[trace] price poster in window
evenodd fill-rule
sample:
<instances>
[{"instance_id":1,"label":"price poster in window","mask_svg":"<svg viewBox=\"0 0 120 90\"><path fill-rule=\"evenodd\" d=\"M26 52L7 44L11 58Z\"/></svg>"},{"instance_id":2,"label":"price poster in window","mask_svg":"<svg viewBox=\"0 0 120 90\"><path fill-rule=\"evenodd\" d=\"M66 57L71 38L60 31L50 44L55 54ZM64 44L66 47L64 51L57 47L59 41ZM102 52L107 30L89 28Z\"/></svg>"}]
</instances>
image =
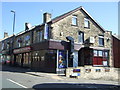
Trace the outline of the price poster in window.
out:
<instances>
[{"instance_id":1,"label":"price poster in window","mask_svg":"<svg viewBox=\"0 0 120 90\"><path fill-rule=\"evenodd\" d=\"M64 51L59 51L59 52L58 56L59 54L58 59L58 68L66 68L67 67L66 54Z\"/></svg>"}]
</instances>

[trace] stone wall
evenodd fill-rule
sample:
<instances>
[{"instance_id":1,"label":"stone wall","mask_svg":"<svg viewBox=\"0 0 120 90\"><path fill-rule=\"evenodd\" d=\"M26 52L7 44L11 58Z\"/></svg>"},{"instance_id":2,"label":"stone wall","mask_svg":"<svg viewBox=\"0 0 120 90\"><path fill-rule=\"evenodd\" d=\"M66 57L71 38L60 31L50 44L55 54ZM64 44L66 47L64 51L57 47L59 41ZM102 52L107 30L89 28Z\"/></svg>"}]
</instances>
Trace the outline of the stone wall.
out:
<instances>
[{"instance_id":1,"label":"stone wall","mask_svg":"<svg viewBox=\"0 0 120 90\"><path fill-rule=\"evenodd\" d=\"M120 72L120 68L105 67L98 67L87 66L83 67L71 68L67 68L66 71L66 77L69 77L74 73L76 72L73 72L73 69L80 69L80 72L77 73L80 73L80 77L79 75L78 78L90 79L97 80L106 80L115 81L119 81L120 83L120 77L119 76Z\"/></svg>"},{"instance_id":2,"label":"stone wall","mask_svg":"<svg viewBox=\"0 0 120 90\"><path fill-rule=\"evenodd\" d=\"M94 37L95 41L95 43L93 44L87 45L89 44L85 45L83 44L84 46L95 47L100 47L96 49L106 49L106 48L109 50L109 54L110 58L109 57L110 62L110 66L113 66L112 57L112 42L111 35L112 33L107 31L105 32L102 31L93 21L94 20L89 19L90 24L90 28L85 28L84 25L84 19L86 16L83 12L79 10L80 11L77 11L70 15L64 18L57 22L52 24L51 27L54 27L51 30L51 39L58 40L63 40L67 41L66 38L68 36L72 36L74 39L75 43L78 43L78 31L80 31L84 32L84 41L85 41L90 37ZM104 35L104 45L103 47L99 46L99 38L98 36L100 35ZM77 26L72 25L72 16L75 15L77 16Z\"/></svg>"}]
</instances>

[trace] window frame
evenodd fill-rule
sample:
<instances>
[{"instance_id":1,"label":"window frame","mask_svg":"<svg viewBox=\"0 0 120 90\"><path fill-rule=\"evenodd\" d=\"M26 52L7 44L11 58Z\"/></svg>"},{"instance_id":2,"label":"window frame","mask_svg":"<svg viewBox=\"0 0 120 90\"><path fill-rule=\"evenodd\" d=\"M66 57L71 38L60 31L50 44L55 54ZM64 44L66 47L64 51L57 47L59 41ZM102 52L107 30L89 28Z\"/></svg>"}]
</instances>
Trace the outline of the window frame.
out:
<instances>
[{"instance_id":1,"label":"window frame","mask_svg":"<svg viewBox=\"0 0 120 90\"><path fill-rule=\"evenodd\" d=\"M99 66L108 67L109 65L109 50L100 50L94 49L93 52L93 66ZM94 56L94 51L97 51L97 56ZM102 51L102 56L99 55L99 51ZM107 62L107 65L104 65L104 62ZM104 56L105 53L107 53L107 56ZM100 63L101 63L103 64L98 64ZM94 63L98 63L96 64ZM98 61L96 61L96 60L97 60ZM99 61L100 60L102 61Z\"/></svg>"},{"instance_id":2,"label":"window frame","mask_svg":"<svg viewBox=\"0 0 120 90\"><path fill-rule=\"evenodd\" d=\"M72 18L72 24L73 26L77 26L78 25L77 20L77 15L73 15Z\"/></svg>"},{"instance_id":3,"label":"window frame","mask_svg":"<svg viewBox=\"0 0 120 90\"><path fill-rule=\"evenodd\" d=\"M104 36L103 35L99 35L98 39L99 37L98 41L99 39L98 43L99 41L99 46L104 46ZM101 43L100 39L101 41L102 39L102 45Z\"/></svg>"},{"instance_id":4,"label":"window frame","mask_svg":"<svg viewBox=\"0 0 120 90\"><path fill-rule=\"evenodd\" d=\"M84 32L78 31L78 43L83 44L84 42ZM82 38L82 39L81 40L81 38Z\"/></svg>"},{"instance_id":5,"label":"window frame","mask_svg":"<svg viewBox=\"0 0 120 90\"><path fill-rule=\"evenodd\" d=\"M90 22L89 19L85 17L84 19L84 28L90 28ZM88 25L86 26L86 25ZM87 24L86 23L87 23Z\"/></svg>"}]
</instances>

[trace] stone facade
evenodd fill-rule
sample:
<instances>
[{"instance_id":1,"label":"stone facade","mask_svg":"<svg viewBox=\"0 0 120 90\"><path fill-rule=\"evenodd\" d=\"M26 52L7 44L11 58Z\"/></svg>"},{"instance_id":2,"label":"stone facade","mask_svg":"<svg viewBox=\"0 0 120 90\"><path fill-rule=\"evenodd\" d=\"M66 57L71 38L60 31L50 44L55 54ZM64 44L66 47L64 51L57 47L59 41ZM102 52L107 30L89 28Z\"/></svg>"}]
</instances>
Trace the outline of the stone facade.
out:
<instances>
[{"instance_id":1,"label":"stone facade","mask_svg":"<svg viewBox=\"0 0 120 90\"><path fill-rule=\"evenodd\" d=\"M81 75L76 77L78 78L93 79L93 80L97 79L95 80L101 80L99 79L104 80L116 81L120 82L120 77L119 76L120 72L120 68L106 67L98 67L87 66L83 67L71 68L67 68L66 71L66 77L70 77L73 73L77 73L72 71L75 69L80 69L80 72L78 73Z\"/></svg>"},{"instance_id":2,"label":"stone facade","mask_svg":"<svg viewBox=\"0 0 120 90\"><path fill-rule=\"evenodd\" d=\"M95 41L95 43L93 44L89 44L91 45L87 44L87 45L83 44L84 48L85 46L94 47L95 47L99 49L108 49L109 51L109 57L110 55L109 60L110 60L109 65L112 66L113 66L112 57L112 39L111 37L112 33L108 31L105 31L105 32L95 24L93 20L89 18L90 28L85 28L84 25L84 18L87 17L89 17L81 10L79 10L69 15L55 23L54 23L50 26L54 28L51 31L51 39L58 40L62 40L67 41L66 38L68 36L72 36L74 39L75 43L78 43L78 32L80 31L84 32L84 41L88 40L90 36L91 37L94 37ZM99 37L97 36L102 35L104 36L104 45L103 47L99 46ZM75 25L72 25L72 16L75 15L77 16L77 23L76 27Z\"/></svg>"},{"instance_id":3,"label":"stone facade","mask_svg":"<svg viewBox=\"0 0 120 90\"><path fill-rule=\"evenodd\" d=\"M45 14L44 15L43 24L34 27L28 28L30 30L26 30L16 35L14 39L14 48L13 52L17 50L18 51L20 51L17 53L13 53L16 58L21 65L28 64L29 66L39 70L39 69L47 71L46 70L50 71L50 67L52 72L53 70L55 73L58 68L59 56L59 51L67 51L67 57L66 61L68 62L68 66L67 68L63 68L64 70L66 69L66 76L68 77L73 74L73 69L80 69L80 76L78 76L78 78L97 79L111 79L116 80L120 78L118 78L119 68L114 68L113 65L114 65L113 60L113 47L112 42L113 44L112 37L112 32L104 30L84 9L80 7L58 17L54 19L50 20L51 15L47 13ZM74 43L74 48L75 52L73 52L74 56L73 60L69 61L70 59L70 47L69 43L65 37L70 36L75 39L74 40L75 44ZM98 55L98 53L98 51L102 51L102 55L104 51L109 53L107 56L103 56L97 55L97 61L96 58L93 54L94 50L96 50ZM84 41L83 43L79 43L79 32L85 33L84 34ZM104 45L102 46L99 45L99 41L100 35L104 37L101 38L104 39ZM75 16L77 17L77 24L73 25L72 19L74 15ZM87 28L85 27L85 23L84 21L86 17L89 21L89 27ZM89 38L91 37L95 38L94 39L94 43L89 43ZM94 60L95 59L98 63L99 60L101 64L93 65ZM72 66L73 63L70 62L75 62L75 59L77 59L77 64ZM45 25L48 25L46 30L47 34L45 32ZM104 60L106 64L107 62L107 65L102 65ZM15 58L11 59L15 61ZM45 34L46 36L48 38L45 38ZM27 62L32 62L30 63L25 63ZM0 42L1 44L3 41ZM3 43L6 44L6 43L7 42ZM21 51L23 51L23 52L19 52Z\"/></svg>"},{"instance_id":4,"label":"stone facade","mask_svg":"<svg viewBox=\"0 0 120 90\"><path fill-rule=\"evenodd\" d=\"M31 36L31 32L29 30L28 32L26 31L27 32L24 31L20 33L16 36L14 42L15 40L14 44L14 48L19 48L23 47L28 46L27 44L26 46L25 37L28 36L31 38L28 40L30 43L29 42L29 46L31 43L32 37ZM20 46L17 44L20 43ZM24 32L25 32L25 33L24 34Z\"/></svg>"}]
</instances>

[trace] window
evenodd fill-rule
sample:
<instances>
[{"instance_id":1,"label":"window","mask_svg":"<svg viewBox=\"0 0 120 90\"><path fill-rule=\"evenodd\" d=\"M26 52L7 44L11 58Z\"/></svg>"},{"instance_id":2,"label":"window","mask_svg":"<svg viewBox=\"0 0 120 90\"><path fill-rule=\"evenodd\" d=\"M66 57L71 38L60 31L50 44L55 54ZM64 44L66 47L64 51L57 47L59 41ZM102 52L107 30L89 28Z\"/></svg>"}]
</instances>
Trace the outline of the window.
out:
<instances>
[{"instance_id":1,"label":"window","mask_svg":"<svg viewBox=\"0 0 120 90\"><path fill-rule=\"evenodd\" d=\"M28 34L25 38L25 45L30 45L30 36Z\"/></svg>"},{"instance_id":2,"label":"window","mask_svg":"<svg viewBox=\"0 0 120 90\"><path fill-rule=\"evenodd\" d=\"M3 41L1 50L5 49L4 48L4 43Z\"/></svg>"},{"instance_id":3,"label":"window","mask_svg":"<svg viewBox=\"0 0 120 90\"><path fill-rule=\"evenodd\" d=\"M98 55L100 56L103 56L103 51L98 51Z\"/></svg>"},{"instance_id":4,"label":"window","mask_svg":"<svg viewBox=\"0 0 120 90\"><path fill-rule=\"evenodd\" d=\"M37 31L37 42L41 42L43 37L42 32L43 31L39 31L38 33Z\"/></svg>"},{"instance_id":5,"label":"window","mask_svg":"<svg viewBox=\"0 0 120 90\"><path fill-rule=\"evenodd\" d=\"M84 33L80 31L78 33L78 43L83 43L84 41Z\"/></svg>"},{"instance_id":6,"label":"window","mask_svg":"<svg viewBox=\"0 0 120 90\"><path fill-rule=\"evenodd\" d=\"M72 25L77 25L77 16L72 16Z\"/></svg>"},{"instance_id":7,"label":"window","mask_svg":"<svg viewBox=\"0 0 120 90\"><path fill-rule=\"evenodd\" d=\"M84 27L86 28L90 28L90 26L89 19L85 18L84 19Z\"/></svg>"},{"instance_id":8,"label":"window","mask_svg":"<svg viewBox=\"0 0 120 90\"><path fill-rule=\"evenodd\" d=\"M39 36L41 42L42 40L42 31L40 31L40 35Z\"/></svg>"},{"instance_id":9,"label":"window","mask_svg":"<svg viewBox=\"0 0 120 90\"><path fill-rule=\"evenodd\" d=\"M97 56L97 50L94 50L94 56Z\"/></svg>"},{"instance_id":10,"label":"window","mask_svg":"<svg viewBox=\"0 0 120 90\"><path fill-rule=\"evenodd\" d=\"M22 41L21 37L20 39L19 37L17 41L16 44L17 42L17 47L21 47Z\"/></svg>"},{"instance_id":11,"label":"window","mask_svg":"<svg viewBox=\"0 0 120 90\"><path fill-rule=\"evenodd\" d=\"M99 38L99 46L104 46L104 36L100 35Z\"/></svg>"},{"instance_id":12,"label":"window","mask_svg":"<svg viewBox=\"0 0 120 90\"><path fill-rule=\"evenodd\" d=\"M8 42L7 44L7 49L9 49L9 45L10 46Z\"/></svg>"},{"instance_id":13,"label":"window","mask_svg":"<svg viewBox=\"0 0 120 90\"><path fill-rule=\"evenodd\" d=\"M109 55L109 51L107 50L95 50L93 51L94 55L93 60L93 65L96 66L108 66Z\"/></svg>"}]
</instances>

